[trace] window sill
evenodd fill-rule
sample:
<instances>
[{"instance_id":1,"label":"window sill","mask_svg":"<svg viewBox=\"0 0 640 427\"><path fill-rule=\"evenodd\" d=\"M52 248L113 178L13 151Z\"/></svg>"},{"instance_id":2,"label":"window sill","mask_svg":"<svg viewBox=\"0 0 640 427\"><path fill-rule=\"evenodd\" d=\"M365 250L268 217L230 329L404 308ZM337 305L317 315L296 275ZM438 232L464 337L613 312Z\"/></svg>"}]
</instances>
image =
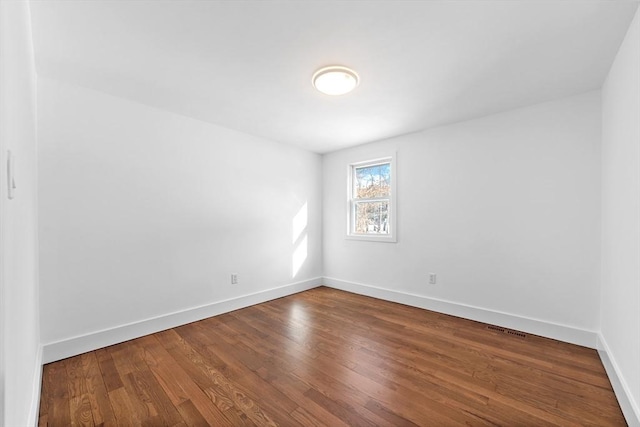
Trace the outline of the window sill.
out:
<instances>
[{"instance_id":1,"label":"window sill","mask_svg":"<svg viewBox=\"0 0 640 427\"><path fill-rule=\"evenodd\" d=\"M397 241L395 235L369 235L351 234L347 234L346 239L350 240L369 241L373 242L396 243Z\"/></svg>"}]
</instances>

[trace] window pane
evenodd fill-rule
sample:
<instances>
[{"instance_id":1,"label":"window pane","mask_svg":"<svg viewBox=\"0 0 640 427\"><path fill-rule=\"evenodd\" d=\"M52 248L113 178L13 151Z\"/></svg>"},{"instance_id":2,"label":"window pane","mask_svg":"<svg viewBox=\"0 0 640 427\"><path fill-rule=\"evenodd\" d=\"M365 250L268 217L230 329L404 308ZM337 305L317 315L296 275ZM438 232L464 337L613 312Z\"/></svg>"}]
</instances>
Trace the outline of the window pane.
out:
<instances>
[{"instance_id":1,"label":"window pane","mask_svg":"<svg viewBox=\"0 0 640 427\"><path fill-rule=\"evenodd\" d=\"M389 234L389 201L377 201L375 202L356 202L354 207L355 221L355 233L360 234Z\"/></svg>"},{"instance_id":2,"label":"window pane","mask_svg":"<svg viewBox=\"0 0 640 427\"><path fill-rule=\"evenodd\" d=\"M390 194L390 177L390 163L384 163L384 164L362 167L356 167L354 175L354 198L358 199L380 197L388 197Z\"/></svg>"}]
</instances>

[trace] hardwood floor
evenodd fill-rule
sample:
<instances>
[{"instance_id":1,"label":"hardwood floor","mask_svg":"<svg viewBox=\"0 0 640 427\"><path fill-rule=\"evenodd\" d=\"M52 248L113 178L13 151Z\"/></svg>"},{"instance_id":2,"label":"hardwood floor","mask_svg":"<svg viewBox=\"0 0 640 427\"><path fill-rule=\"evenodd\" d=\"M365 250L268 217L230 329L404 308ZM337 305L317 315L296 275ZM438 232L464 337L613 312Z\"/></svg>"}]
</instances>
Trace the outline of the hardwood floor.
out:
<instances>
[{"instance_id":1,"label":"hardwood floor","mask_svg":"<svg viewBox=\"0 0 640 427\"><path fill-rule=\"evenodd\" d=\"M44 367L40 415L40 426L102 425L191 426L436 426L479 425L530 426L560 425L622 426L626 424L596 351L536 336L521 337L483 324L326 288L315 289L49 364Z\"/></svg>"}]
</instances>

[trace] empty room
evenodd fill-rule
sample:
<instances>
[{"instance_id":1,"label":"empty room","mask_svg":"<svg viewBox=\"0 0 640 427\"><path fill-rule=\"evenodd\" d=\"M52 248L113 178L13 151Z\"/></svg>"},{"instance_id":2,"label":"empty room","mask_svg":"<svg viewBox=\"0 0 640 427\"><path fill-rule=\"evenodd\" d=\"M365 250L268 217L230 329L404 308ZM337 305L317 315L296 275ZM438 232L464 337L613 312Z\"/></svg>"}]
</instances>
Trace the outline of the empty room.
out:
<instances>
[{"instance_id":1,"label":"empty room","mask_svg":"<svg viewBox=\"0 0 640 427\"><path fill-rule=\"evenodd\" d=\"M638 0L231 1L185 0L0 0L0 426L640 426L640 16Z\"/></svg>"}]
</instances>

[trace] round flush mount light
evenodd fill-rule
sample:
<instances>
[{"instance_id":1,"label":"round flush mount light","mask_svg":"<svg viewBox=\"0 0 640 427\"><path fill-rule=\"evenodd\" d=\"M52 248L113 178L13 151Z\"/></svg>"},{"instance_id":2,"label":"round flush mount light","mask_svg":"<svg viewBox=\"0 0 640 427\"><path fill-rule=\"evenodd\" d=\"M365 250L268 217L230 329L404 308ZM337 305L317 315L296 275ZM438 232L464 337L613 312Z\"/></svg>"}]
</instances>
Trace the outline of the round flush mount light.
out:
<instances>
[{"instance_id":1,"label":"round flush mount light","mask_svg":"<svg viewBox=\"0 0 640 427\"><path fill-rule=\"evenodd\" d=\"M345 94L352 91L359 83L359 76L355 71L343 66L329 66L320 69L315 72L312 78L312 84L316 89L325 94L335 96Z\"/></svg>"}]
</instances>

